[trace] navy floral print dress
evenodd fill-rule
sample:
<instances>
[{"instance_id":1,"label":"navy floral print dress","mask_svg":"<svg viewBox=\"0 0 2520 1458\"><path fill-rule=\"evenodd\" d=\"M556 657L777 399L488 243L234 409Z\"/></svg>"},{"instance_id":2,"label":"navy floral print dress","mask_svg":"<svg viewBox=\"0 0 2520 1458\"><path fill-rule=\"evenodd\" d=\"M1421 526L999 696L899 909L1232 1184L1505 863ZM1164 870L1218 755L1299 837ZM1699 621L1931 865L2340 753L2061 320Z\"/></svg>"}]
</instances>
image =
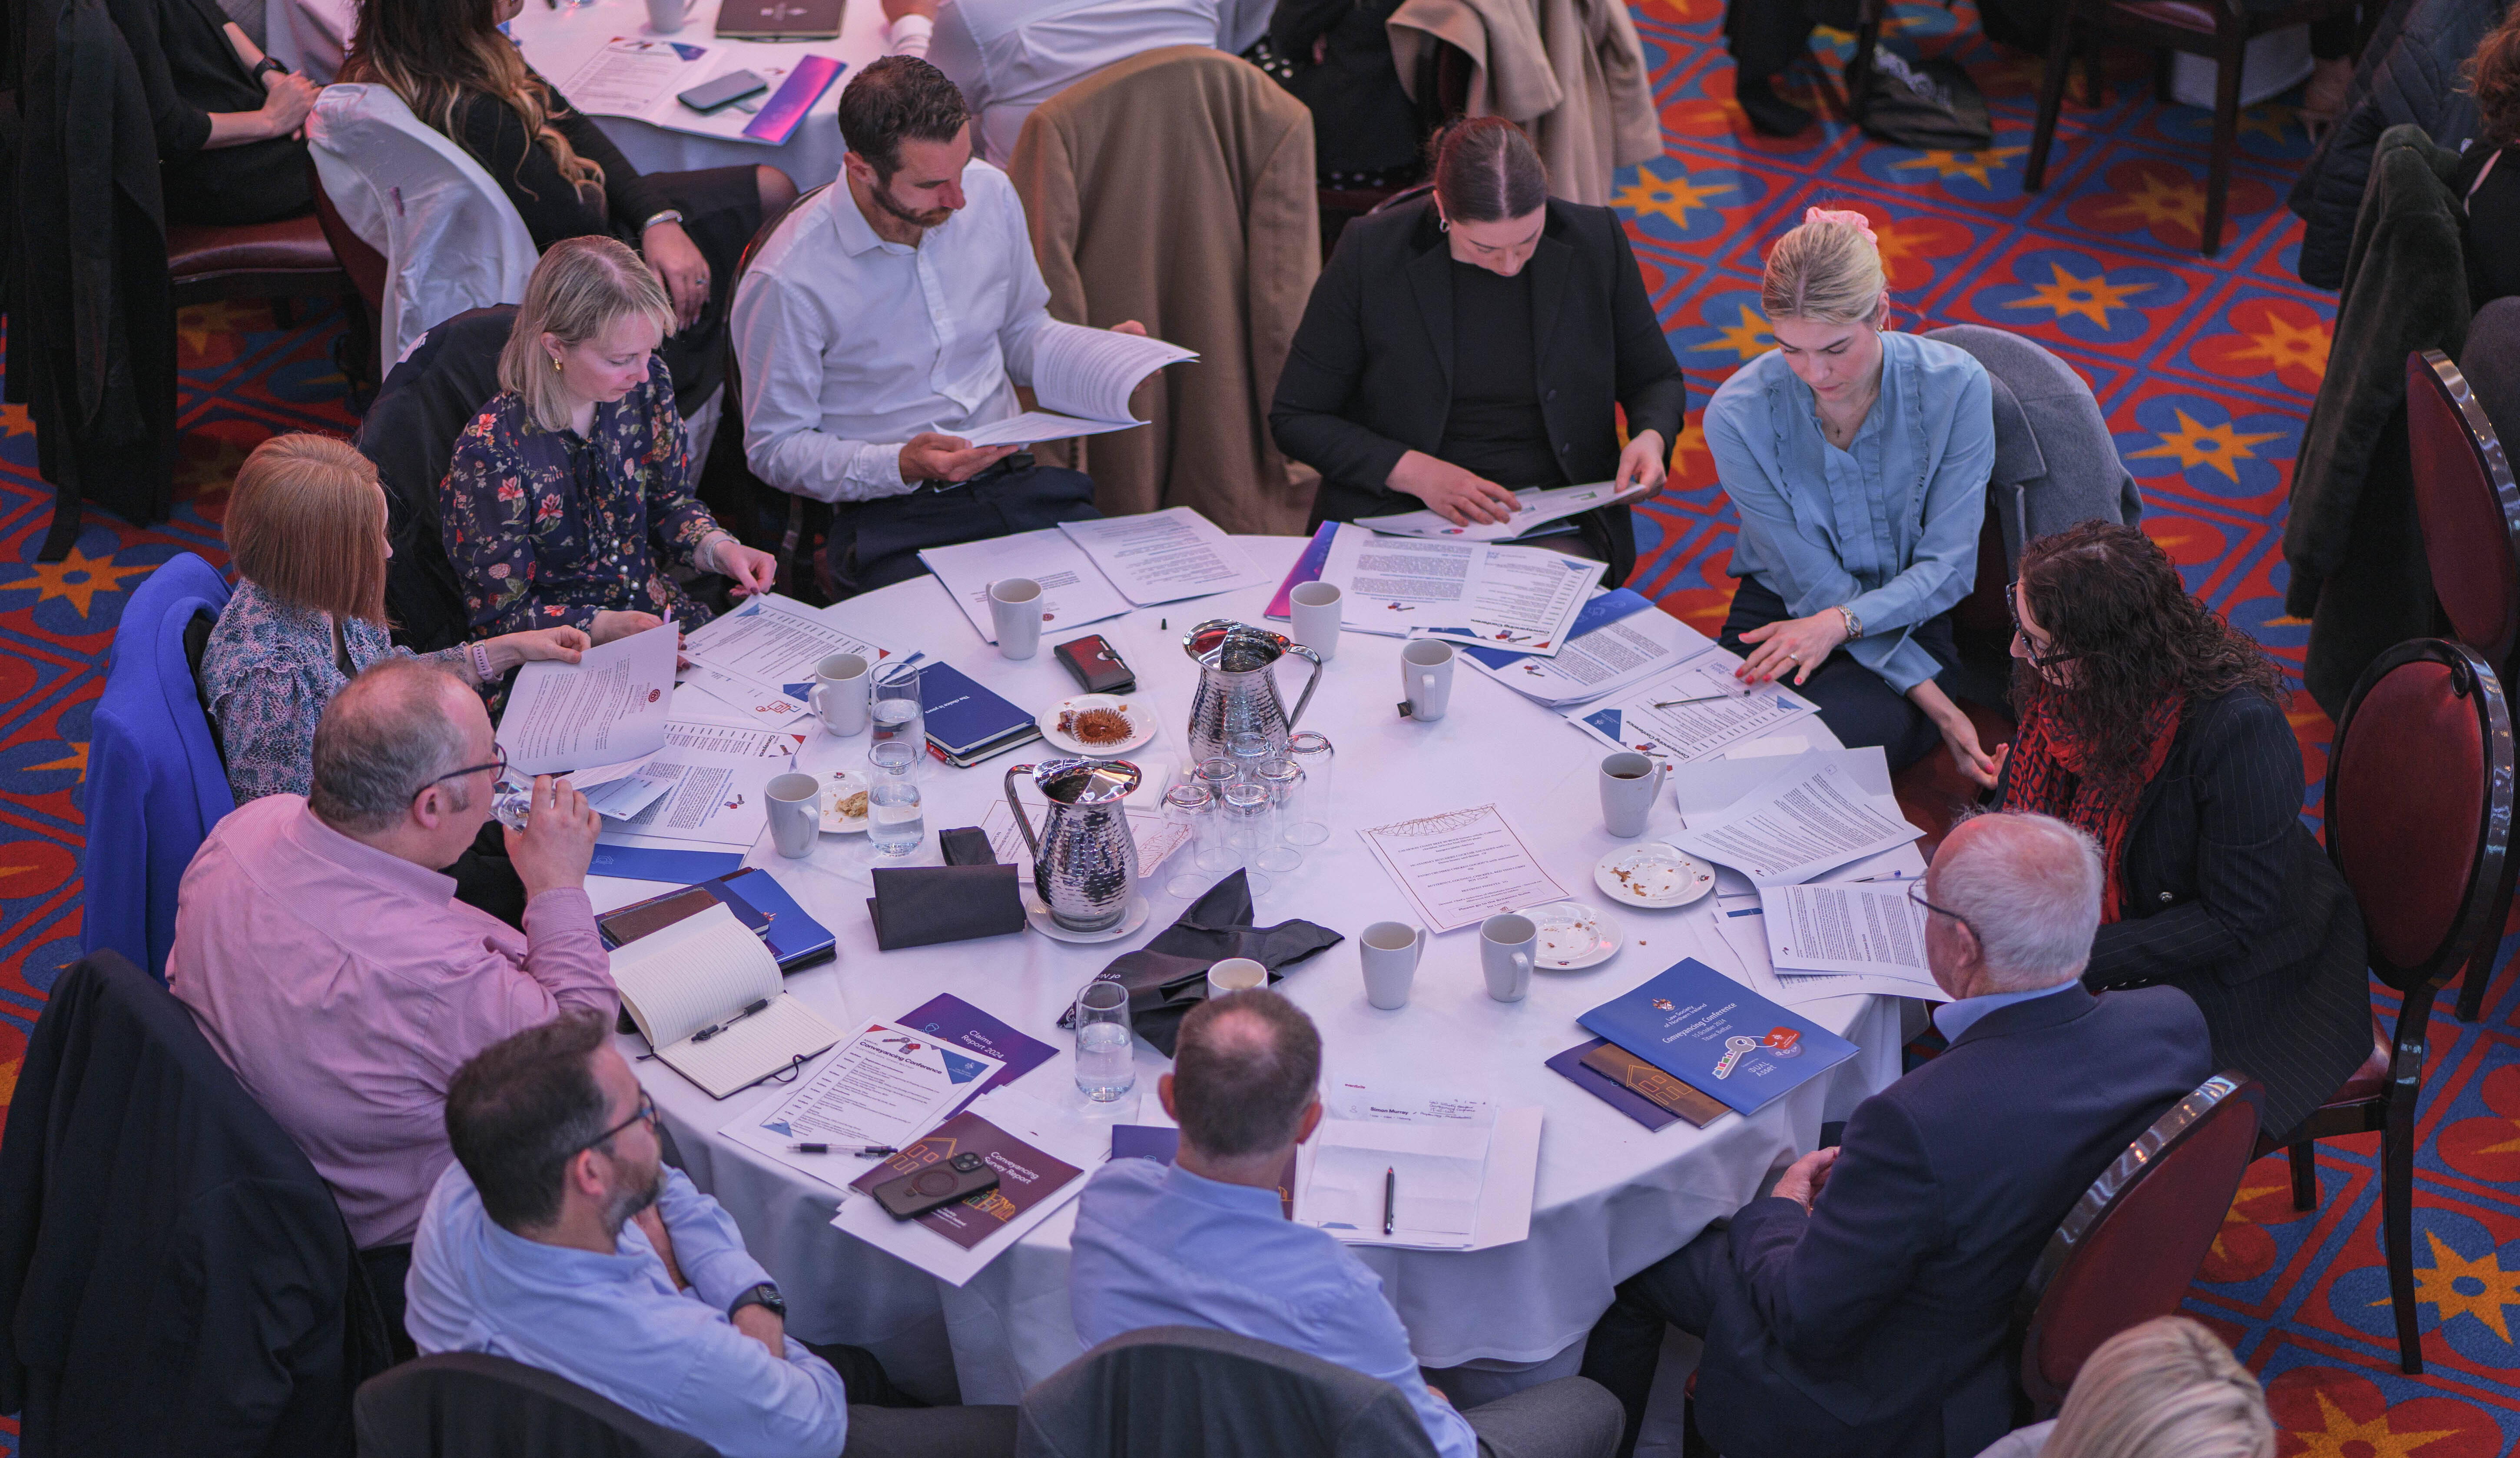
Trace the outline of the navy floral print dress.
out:
<instances>
[{"instance_id":1,"label":"navy floral print dress","mask_svg":"<svg viewBox=\"0 0 2520 1458\"><path fill-rule=\"evenodd\" d=\"M544 429L520 395L503 391L460 436L442 490L442 528L447 553L463 586L472 639L560 626L587 629L599 610L648 611L697 627L709 616L661 569L693 565L697 548L719 528L695 496L697 473L665 366L652 356L648 380L618 402L599 404L588 436Z\"/></svg>"}]
</instances>

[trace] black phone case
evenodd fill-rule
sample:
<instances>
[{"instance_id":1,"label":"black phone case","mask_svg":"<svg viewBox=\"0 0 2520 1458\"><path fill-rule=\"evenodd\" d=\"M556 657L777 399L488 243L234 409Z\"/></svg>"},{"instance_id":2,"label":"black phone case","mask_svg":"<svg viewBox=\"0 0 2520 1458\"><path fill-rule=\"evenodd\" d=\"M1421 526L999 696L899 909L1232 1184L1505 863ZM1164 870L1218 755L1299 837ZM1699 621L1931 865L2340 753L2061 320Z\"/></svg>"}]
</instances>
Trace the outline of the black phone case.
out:
<instances>
[{"instance_id":1,"label":"black phone case","mask_svg":"<svg viewBox=\"0 0 2520 1458\"><path fill-rule=\"evenodd\" d=\"M1120 693L1134 691L1135 685L1134 673L1111 645L1099 634L1056 645L1055 654L1088 693Z\"/></svg>"},{"instance_id":2,"label":"black phone case","mask_svg":"<svg viewBox=\"0 0 2520 1458\"><path fill-rule=\"evenodd\" d=\"M892 1217L905 1220L997 1187L1001 1180L996 1169L986 1166L968 1173L956 1171L946 1163L939 1163L871 1187L870 1192Z\"/></svg>"}]
</instances>

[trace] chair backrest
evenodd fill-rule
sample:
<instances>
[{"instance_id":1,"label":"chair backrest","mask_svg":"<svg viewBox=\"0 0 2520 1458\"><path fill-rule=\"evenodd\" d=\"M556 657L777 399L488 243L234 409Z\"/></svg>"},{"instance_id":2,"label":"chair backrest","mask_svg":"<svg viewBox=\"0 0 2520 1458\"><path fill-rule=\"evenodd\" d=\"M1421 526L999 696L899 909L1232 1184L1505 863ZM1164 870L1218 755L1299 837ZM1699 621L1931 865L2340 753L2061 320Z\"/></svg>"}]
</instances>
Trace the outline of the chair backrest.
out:
<instances>
[{"instance_id":1,"label":"chair backrest","mask_svg":"<svg viewBox=\"0 0 2520 1458\"><path fill-rule=\"evenodd\" d=\"M470 308L519 301L539 253L514 205L481 166L456 143L415 117L392 91L373 82L330 85L320 93L305 131L325 195L353 234L388 259L388 281L381 303L380 375L386 374L428 328Z\"/></svg>"},{"instance_id":2,"label":"chair backrest","mask_svg":"<svg viewBox=\"0 0 2520 1458\"><path fill-rule=\"evenodd\" d=\"M1095 1348L1024 1392L1018 1412L1017 1458L1165 1458L1190 1453L1215 1458L1430 1458L1435 1449L1407 1398L1393 1386L1345 1367L1252 1338L1207 1328L1156 1327L1124 1334Z\"/></svg>"},{"instance_id":3,"label":"chair backrest","mask_svg":"<svg viewBox=\"0 0 2520 1458\"><path fill-rule=\"evenodd\" d=\"M2434 590L2454 634L2498 668L2508 663L2520 635L2520 494L2497 430L2457 365L2439 349L2410 352L2407 364L2408 433L2415 506Z\"/></svg>"},{"instance_id":4,"label":"chair backrest","mask_svg":"<svg viewBox=\"0 0 2520 1458\"><path fill-rule=\"evenodd\" d=\"M373 315L381 320L390 269L386 256L350 227L324 188L323 173L310 152L307 164L318 224L339 262Z\"/></svg>"},{"instance_id":5,"label":"chair backrest","mask_svg":"<svg viewBox=\"0 0 2520 1458\"><path fill-rule=\"evenodd\" d=\"M2472 394L2498 436L2520 437L2520 295L2493 300L2474 315L2457 363Z\"/></svg>"},{"instance_id":6,"label":"chair backrest","mask_svg":"<svg viewBox=\"0 0 2520 1458\"><path fill-rule=\"evenodd\" d=\"M112 828L89 838L83 873L83 948L90 953L111 949L162 980L173 934L177 887L184 869L206 833L236 806L186 651L185 635L196 614L222 611L230 593L224 577L197 554L182 552L161 563L133 593L117 625L106 687L93 716L82 807L89 825Z\"/></svg>"},{"instance_id":7,"label":"chair backrest","mask_svg":"<svg viewBox=\"0 0 2520 1458\"><path fill-rule=\"evenodd\" d=\"M725 342L719 424L702 464L699 498L715 519L748 546L773 551L778 560L776 585L781 592L817 603L827 599L811 564L798 560L810 516L829 517L829 505L794 496L760 480L750 467L744 445L744 416L741 363L732 329ZM804 191L778 211L766 216L739 256L730 297L771 237L807 202L833 185L827 183Z\"/></svg>"},{"instance_id":8,"label":"chair backrest","mask_svg":"<svg viewBox=\"0 0 2520 1458\"><path fill-rule=\"evenodd\" d=\"M469 624L460 582L445 552L441 525L442 486L458 437L499 390L496 366L518 309L511 304L471 309L431 328L388 374L354 438L354 445L376 464L389 504L388 535L393 547L386 587L386 603L398 641L420 652L436 651L466 640Z\"/></svg>"},{"instance_id":9,"label":"chair backrest","mask_svg":"<svg viewBox=\"0 0 2520 1458\"><path fill-rule=\"evenodd\" d=\"M2160 1116L2083 1194L2044 1250L2022 1291L2021 1385L2040 1408L2050 1413L2090 1355L2105 1341L2134 1325L2177 1310L2222 1224L2254 1155L2263 1096L2258 1084L2233 1071L2210 1079Z\"/></svg>"},{"instance_id":10,"label":"chair backrest","mask_svg":"<svg viewBox=\"0 0 2520 1458\"><path fill-rule=\"evenodd\" d=\"M2026 543L2088 520L2100 519L2130 525L2139 521L2143 501L2117 450L2114 437L2088 382L2073 367L2030 338L1984 326L1958 325L1928 331L1925 337L1964 350L1986 369L1993 382L1997 455L1990 480L1991 502L2002 524L2005 580L2009 582Z\"/></svg>"},{"instance_id":11,"label":"chair backrest","mask_svg":"<svg viewBox=\"0 0 2520 1458\"><path fill-rule=\"evenodd\" d=\"M2429 638L2401 643L2372 662L2355 685L2333 736L2322 810L2328 852L2359 904L2371 972L2402 993L2435 989L2464 966L2482 939L2502 929L2489 923L2508 854L2514 792L2514 756L2506 699L2494 668L2470 646Z\"/></svg>"},{"instance_id":12,"label":"chair backrest","mask_svg":"<svg viewBox=\"0 0 2520 1458\"><path fill-rule=\"evenodd\" d=\"M545 1370L485 1353L449 1352L404 1362L360 1385L354 1401L358 1458L717 1458L717 1450L700 1439L651 1421L598 1393Z\"/></svg>"}]
</instances>

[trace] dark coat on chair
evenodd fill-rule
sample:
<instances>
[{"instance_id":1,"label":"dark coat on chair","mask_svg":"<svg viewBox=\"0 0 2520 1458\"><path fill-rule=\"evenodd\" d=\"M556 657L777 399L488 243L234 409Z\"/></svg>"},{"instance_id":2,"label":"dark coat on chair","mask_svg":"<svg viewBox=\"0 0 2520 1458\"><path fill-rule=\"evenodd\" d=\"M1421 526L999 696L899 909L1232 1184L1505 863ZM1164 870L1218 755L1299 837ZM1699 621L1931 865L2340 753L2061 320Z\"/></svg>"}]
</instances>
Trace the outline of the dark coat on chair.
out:
<instances>
[{"instance_id":1,"label":"dark coat on chair","mask_svg":"<svg viewBox=\"0 0 2520 1458\"><path fill-rule=\"evenodd\" d=\"M2299 746L2283 710L2252 691L2243 689L2188 705L2167 759L2144 792L2124 845L2121 878L2127 905L2121 920L2100 926L2085 983L2097 990L2170 985L2186 992L2203 1012L2213 1038L2214 1067L2247 1073L2266 1088L2261 1127L2277 1136L2295 1127L2370 1055L2373 1043L2363 926L2350 890L2299 817L2304 782ZM1998 804L2009 790L2008 777L1998 786Z\"/></svg>"},{"instance_id":2,"label":"dark coat on chair","mask_svg":"<svg viewBox=\"0 0 2520 1458\"><path fill-rule=\"evenodd\" d=\"M385 1336L332 1192L302 1153L245 1090L171 994L115 953L87 956L60 979L31 1036L0 1146L0 1411L21 1412L23 1458L350 1458L352 1390L386 1363Z\"/></svg>"},{"instance_id":3,"label":"dark coat on chair","mask_svg":"<svg viewBox=\"0 0 2520 1458\"><path fill-rule=\"evenodd\" d=\"M1398 460L1411 448L1431 455L1441 444L1451 407L1455 353L1449 251L1430 199L1349 223L1312 294L1278 384L1269 423L1282 452L1323 474L1314 522L1423 508L1422 501L1383 485ZM1625 409L1630 433L1653 429L1671 450L1683 427L1687 388L1613 211L1551 199L1540 243L1531 258L1538 381L1549 437L1570 485L1606 480L1615 473L1621 449L1613 406ZM1637 554L1627 507L1594 512L1610 539L1608 586L1623 581Z\"/></svg>"},{"instance_id":4,"label":"dark coat on chair","mask_svg":"<svg viewBox=\"0 0 2520 1458\"><path fill-rule=\"evenodd\" d=\"M393 367L354 438L354 445L376 464L389 504L388 536L393 548L386 587L386 604L397 642L426 654L466 641L470 623L460 584L445 550L441 526L441 489L457 439L499 390L496 369L518 308L496 305L463 312L429 329L408 357Z\"/></svg>"},{"instance_id":5,"label":"dark coat on chair","mask_svg":"<svg viewBox=\"0 0 2520 1458\"><path fill-rule=\"evenodd\" d=\"M1943 1053L1856 1108L1845 1127L1840 1155L1812 1210L1774 1196L1745 1206L1730 1227L1734 1279L1719 1282L1695 1396L1698 1430L1727 1453L1833 1453L1839 1458L1971 1458L2010 1428L2014 1378L2005 1340L2014 1303L2039 1254L2081 1193L2160 1113L2214 1073L2204 1024L2189 1000L2163 990L2095 996L2074 988L1988 1012ZM1856 1451L1843 1445L1849 1426L1875 1439Z\"/></svg>"},{"instance_id":6,"label":"dark coat on chair","mask_svg":"<svg viewBox=\"0 0 2520 1458\"><path fill-rule=\"evenodd\" d=\"M472 1352L445 1352L403 1363L360 1388L355 1400L360 1458L718 1458L719 1451L698 1437L658 1425L557 1374L495 1355Z\"/></svg>"},{"instance_id":7,"label":"dark coat on chair","mask_svg":"<svg viewBox=\"0 0 2520 1458\"><path fill-rule=\"evenodd\" d=\"M1023 1395L1018 1417L1017 1458L1091 1458L1160 1453L1199 1454L1209 1458L1324 1454L1324 1458L1432 1458L1434 1448L1409 1400L1388 1383L1305 1353L1227 1331L1179 1326L1143 1329L1110 1339L1041 1381Z\"/></svg>"},{"instance_id":8,"label":"dark coat on chair","mask_svg":"<svg viewBox=\"0 0 2520 1458\"><path fill-rule=\"evenodd\" d=\"M2434 609L2431 582L2413 502L2405 415L2406 362L2410 352L2432 347L2457 356L2471 317L2462 259L2459 201L2446 182L2459 160L2408 126L2394 128L2381 139L2357 225L2327 368L2305 427L2291 487L2282 550L2290 571L2284 610L2312 622L2304 682L2322 708L2337 717L2363 667L2396 642L2431 633Z\"/></svg>"}]
</instances>

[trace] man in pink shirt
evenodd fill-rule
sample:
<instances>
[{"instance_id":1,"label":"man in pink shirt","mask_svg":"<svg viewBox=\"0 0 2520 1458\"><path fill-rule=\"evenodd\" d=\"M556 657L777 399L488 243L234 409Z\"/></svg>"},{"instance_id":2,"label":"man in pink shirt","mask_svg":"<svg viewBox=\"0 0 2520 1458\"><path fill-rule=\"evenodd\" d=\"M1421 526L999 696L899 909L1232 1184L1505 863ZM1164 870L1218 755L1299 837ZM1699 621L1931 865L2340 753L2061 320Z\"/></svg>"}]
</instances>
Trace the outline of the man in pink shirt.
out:
<instances>
[{"instance_id":1,"label":"man in pink shirt","mask_svg":"<svg viewBox=\"0 0 2520 1458\"><path fill-rule=\"evenodd\" d=\"M600 819L577 791L538 776L527 831L504 834L527 899L522 933L453 898L455 882L435 868L455 862L490 815L499 757L480 698L450 675L412 659L372 666L330 701L315 734L311 795L275 794L246 805L216 824L182 879L167 983L251 1095L286 1128L332 1186L398 1334L402 1270L426 1198L452 1158L443 1121L445 1093L456 1071L481 1049L574 1007L613 1016L618 1001L584 883Z\"/></svg>"}]
</instances>

